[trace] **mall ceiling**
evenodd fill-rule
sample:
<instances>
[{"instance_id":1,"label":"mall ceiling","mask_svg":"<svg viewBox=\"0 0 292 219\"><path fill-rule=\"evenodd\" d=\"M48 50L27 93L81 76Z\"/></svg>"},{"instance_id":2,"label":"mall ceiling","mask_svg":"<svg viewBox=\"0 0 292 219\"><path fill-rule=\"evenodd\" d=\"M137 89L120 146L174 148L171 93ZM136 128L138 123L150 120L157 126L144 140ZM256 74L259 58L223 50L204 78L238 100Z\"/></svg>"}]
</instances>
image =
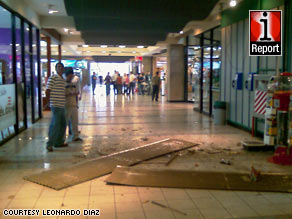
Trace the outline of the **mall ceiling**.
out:
<instances>
[{"instance_id":1,"label":"mall ceiling","mask_svg":"<svg viewBox=\"0 0 292 219\"><path fill-rule=\"evenodd\" d=\"M66 9L68 15L74 18L76 29L81 32L83 38L86 44L93 45L150 45L154 45L159 41L164 41L168 33L179 33L189 21L199 20L203 20L208 16L218 0L146 0L148 1L137 0L64 0Z\"/></svg>"}]
</instances>

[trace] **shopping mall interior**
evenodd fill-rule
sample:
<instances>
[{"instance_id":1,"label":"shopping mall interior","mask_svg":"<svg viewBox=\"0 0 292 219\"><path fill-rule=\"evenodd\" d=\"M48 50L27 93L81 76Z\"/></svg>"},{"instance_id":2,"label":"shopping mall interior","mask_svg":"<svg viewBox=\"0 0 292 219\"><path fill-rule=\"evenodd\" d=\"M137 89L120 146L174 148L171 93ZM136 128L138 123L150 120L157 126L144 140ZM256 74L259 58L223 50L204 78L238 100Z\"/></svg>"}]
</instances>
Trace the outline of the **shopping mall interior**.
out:
<instances>
[{"instance_id":1,"label":"shopping mall interior","mask_svg":"<svg viewBox=\"0 0 292 219\"><path fill-rule=\"evenodd\" d=\"M292 0L167 0L130 1L120 0L95 1L91 0L0 0L0 218L104 218L109 219L232 218L292 218L292 101ZM64 98L64 107L55 106L56 91L60 97ZM68 99L74 95L74 116L67 116L73 107L68 105ZM49 144L57 136L64 144ZM76 81L68 79L72 68ZM64 113L64 120L57 113L56 108ZM276 54L272 47L277 46L281 50ZM57 68L60 61L65 68ZM71 93L72 86L79 92ZM260 47L255 55L254 46Z\"/></svg>"}]
</instances>

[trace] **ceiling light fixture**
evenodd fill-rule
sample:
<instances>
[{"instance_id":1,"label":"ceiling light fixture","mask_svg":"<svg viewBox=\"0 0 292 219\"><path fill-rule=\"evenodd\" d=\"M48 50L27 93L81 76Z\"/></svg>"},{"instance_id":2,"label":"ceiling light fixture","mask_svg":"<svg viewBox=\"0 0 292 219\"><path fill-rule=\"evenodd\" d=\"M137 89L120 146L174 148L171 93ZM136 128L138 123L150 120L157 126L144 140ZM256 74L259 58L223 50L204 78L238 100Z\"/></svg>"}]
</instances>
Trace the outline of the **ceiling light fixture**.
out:
<instances>
[{"instance_id":1,"label":"ceiling light fixture","mask_svg":"<svg viewBox=\"0 0 292 219\"><path fill-rule=\"evenodd\" d=\"M137 48L144 48L144 46L140 45L141 46L137 46Z\"/></svg>"},{"instance_id":2,"label":"ceiling light fixture","mask_svg":"<svg viewBox=\"0 0 292 219\"><path fill-rule=\"evenodd\" d=\"M48 13L51 14L58 13L59 11L58 10L54 10L53 7L55 5L49 4L48 7Z\"/></svg>"},{"instance_id":3,"label":"ceiling light fixture","mask_svg":"<svg viewBox=\"0 0 292 219\"><path fill-rule=\"evenodd\" d=\"M58 45L56 44L51 44L51 47L58 47Z\"/></svg>"},{"instance_id":4,"label":"ceiling light fixture","mask_svg":"<svg viewBox=\"0 0 292 219\"><path fill-rule=\"evenodd\" d=\"M82 45L82 47L87 48L85 47L89 47L89 45Z\"/></svg>"},{"instance_id":5,"label":"ceiling light fixture","mask_svg":"<svg viewBox=\"0 0 292 219\"><path fill-rule=\"evenodd\" d=\"M64 32L66 32L66 33L70 30L68 28L64 28Z\"/></svg>"},{"instance_id":6,"label":"ceiling light fixture","mask_svg":"<svg viewBox=\"0 0 292 219\"><path fill-rule=\"evenodd\" d=\"M118 53L121 53L121 51L118 51Z\"/></svg>"},{"instance_id":7,"label":"ceiling light fixture","mask_svg":"<svg viewBox=\"0 0 292 219\"><path fill-rule=\"evenodd\" d=\"M102 53L106 53L106 51L102 51Z\"/></svg>"},{"instance_id":8,"label":"ceiling light fixture","mask_svg":"<svg viewBox=\"0 0 292 219\"><path fill-rule=\"evenodd\" d=\"M120 45L119 48L125 48L127 46L123 45Z\"/></svg>"},{"instance_id":9,"label":"ceiling light fixture","mask_svg":"<svg viewBox=\"0 0 292 219\"><path fill-rule=\"evenodd\" d=\"M103 48L107 48L109 46L105 45L102 45L99 47Z\"/></svg>"},{"instance_id":10,"label":"ceiling light fixture","mask_svg":"<svg viewBox=\"0 0 292 219\"><path fill-rule=\"evenodd\" d=\"M182 34L185 32L183 31L178 32L181 34Z\"/></svg>"},{"instance_id":11,"label":"ceiling light fixture","mask_svg":"<svg viewBox=\"0 0 292 219\"><path fill-rule=\"evenodd\" d=\"M61 52L66 53L66 51L64 50Z\"/></svg>"},{"instance_id":12,"label":"ceiling light fixture","mask_svg":"<svg viewBox=\"0 0 292 219\"><path fill-rule=\"evenodd\" d=\"M134 53L136 53L136 51L131 52Z\"/></svg>"},{"instance_id":13,"label":"ceiling light fixture","mask_svg":"<svg viewBox=\"0 0 292 219\"><path fill-rule=\"evenodd\" d=\"M233 7L235 7L237 4L236 0L231 0L230 2L230 6Z\"/></svg>"},{"instance_id":14,"label":"ceiling light fixture","mask_svg":"<svg viewBox=\"0 0 292 219\"><path fill-rule=\"evenodd\" d=\"M92 51L87 51L89 53Z\"/></svg>"}]
</instances>

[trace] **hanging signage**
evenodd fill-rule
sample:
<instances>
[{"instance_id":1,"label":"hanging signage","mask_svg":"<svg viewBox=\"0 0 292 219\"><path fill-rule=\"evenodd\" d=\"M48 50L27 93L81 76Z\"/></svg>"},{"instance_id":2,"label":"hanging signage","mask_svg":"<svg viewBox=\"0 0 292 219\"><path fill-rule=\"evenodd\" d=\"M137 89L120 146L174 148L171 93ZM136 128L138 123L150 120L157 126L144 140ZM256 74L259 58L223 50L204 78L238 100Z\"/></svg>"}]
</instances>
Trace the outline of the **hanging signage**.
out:
<instances>
[{"instance_id":1,"label":"hanging signage","mask_svg":"<svg viewBox=\"0 0 292 219\"><path fill-rule=\"evenodd\" d=\"M249 13L249 56L281 56L282 54L282 10L250 10Z\"/></svg>"},{"instance_id":2,"label":"hanging signage","mask_svg":"<svg viewBox=\"0 0 292 219\"><path fill-rule=\"evenodd\" d=\"M15 85L13 84L10 84L6 85L0 85L0 131L1 131L7 128L16 124L16 119L15 100Z\"/></svg>"}]
</instances>

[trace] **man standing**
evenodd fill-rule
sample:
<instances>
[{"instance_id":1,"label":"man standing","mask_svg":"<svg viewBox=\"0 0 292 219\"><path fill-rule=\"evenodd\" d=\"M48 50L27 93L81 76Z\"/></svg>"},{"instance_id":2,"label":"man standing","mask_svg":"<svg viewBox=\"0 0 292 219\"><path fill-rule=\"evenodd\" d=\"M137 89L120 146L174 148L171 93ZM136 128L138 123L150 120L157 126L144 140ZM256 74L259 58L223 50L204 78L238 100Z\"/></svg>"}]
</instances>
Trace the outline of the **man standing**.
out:
<instances>
[{"instance_id":1,"label":"man standing","mask_svg":"<svg viewBox=\"0 0 292 219\"><path fill-rule=\"evenodd\" d=\"M93 72L92 79L91 78L92 85L92 89L93 95L95 95L95 91L96 85L97 77L95 72Z\"/></svg>"},{"instance_id":2,"label":"man standing","mask_svg":"<svg viewBox=\"0 0 292 219\"><path fill-rule=\"evenodd\" d=\"M72 140L75 141L81 141L83 140L79 137L78 124L78 97L80 93L80 91L78 81L74 80L74 72L72 67L68 67L65 72L67 81L66 88L66 117L67 123L71 122L72 128Z\"/></svg>"},{"instance_id":3,"label":"man standing","mask_svg":"<svg viewBox=\"0 0 292 219\"><path fill-rule=\"evenodd\" d=\"M154 97L157 103L159 96L159 92L161 81L160 77L159 76L159 72L157 71L155 76L152 79L152 85L153 89L152 94L152 101L154 101Z\"/></svg>"},{"instance_id":4,"label":"man standing","mask_svg":"<svg viewBox=\"0 0 292 219\"><path fill-rule=\"evenodd\" d=\"M52 117L49 129L49 138L47 144L47 150L52 153L54 147L66 147L69 145L65 141L66 124L65 105L66 102L65 97L66 82L62 76L64 71L64 65L60 62L56 64L56 69L57 75L51 76L48 80L46 94L47 101L50 105L52 113Z\"/></svg>"},{"instance_id":5,"label":"man standing","mask_svg":"<svg viewBox=\"0 0 292 219\"><path fill-rule=\"evenodd\" d=\"M106 89L106 95L109 96L110 94L110 86L112 82L112 79L109 72L108 73L105 79Z\"/></svg>"},{"instance_id":6,"label":"man standing","mask_svg":"<svg viewBox=\"0 0 292 219\"><path fill-rule=\"evenodd\" d=\"M130 84L129 95L132 91L132 95L134 95L135 87L135 82L136 78L134 74L132 73L134 72L131 72L130 77Z\"/></svg>"}]
</instances>

